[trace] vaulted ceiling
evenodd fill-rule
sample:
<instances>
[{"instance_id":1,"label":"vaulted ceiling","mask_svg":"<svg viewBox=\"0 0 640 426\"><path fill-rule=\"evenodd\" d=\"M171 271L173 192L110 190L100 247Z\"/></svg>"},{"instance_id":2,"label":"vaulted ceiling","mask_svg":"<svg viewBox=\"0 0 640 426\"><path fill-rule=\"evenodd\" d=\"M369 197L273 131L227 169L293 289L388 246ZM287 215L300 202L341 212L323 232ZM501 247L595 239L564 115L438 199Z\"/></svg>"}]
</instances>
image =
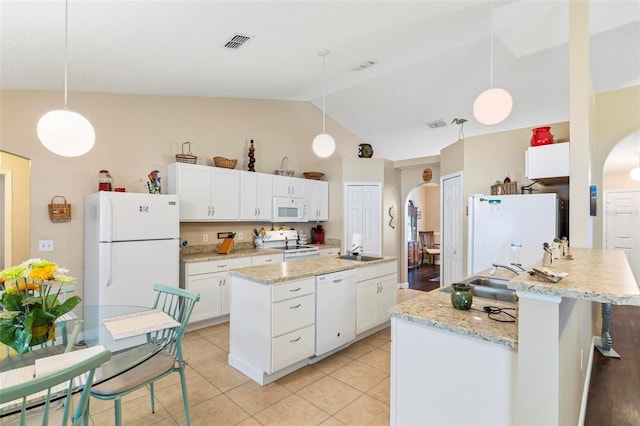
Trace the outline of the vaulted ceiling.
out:
<instances>
[{"instance_id":1,"label":"vaulted ceiling","mask_svg":"<svg viewBox=\"0 0 640 426\"><path fill-rule=\"evenodd\" d=\"M292 100L307 100L322 108L323 62L318 52L326 48L331 51L326 64L326 113L375 148L377 156L398 160L439 154L440 149L458 139L459 126L450 124L453 118L465 118L464 135L469 136L569 120L569 1L264 1L106 1L70 0L68 12L69 91ZM63 90L64 57L64 1L0 0L0 87L4 89ZM635 0L597 0L590 3L590 57L593 86L596 93L640 84L640 2ZM493 59L493 86L506 88L514 98L513 112L502 124L486 127L473 119L472 104L477 95L491 86L491 55ZM238 49L225 48L225 43L236 34L252 37ZM426 123L442 119L447 125L433 130Z\"/></svg>"}]
</instances>

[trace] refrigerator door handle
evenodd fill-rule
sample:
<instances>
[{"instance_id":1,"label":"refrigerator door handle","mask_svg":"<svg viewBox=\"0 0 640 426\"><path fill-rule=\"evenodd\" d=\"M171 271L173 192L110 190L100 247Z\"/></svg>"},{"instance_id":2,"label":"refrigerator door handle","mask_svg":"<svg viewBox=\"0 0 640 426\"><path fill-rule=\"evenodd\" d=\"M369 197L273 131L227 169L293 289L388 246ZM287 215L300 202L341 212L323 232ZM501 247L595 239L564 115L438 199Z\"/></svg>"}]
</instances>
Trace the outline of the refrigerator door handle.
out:
<instances>
[{"instance_id":1,"label":"refrigerator door handle","mask_svg":"<svg viewBox=\"0 0 640 426\"><path fill-rule=\"evenodd\" d=\"M113 268L112 263L112 253L113 245L114 244L110 243L107 250L105 250L105 257L104 261L106 266L106 270L107 274L106 273L105 287L109 287L111 285L112 281L112 272Z\"/></svg>"}]
</instances>

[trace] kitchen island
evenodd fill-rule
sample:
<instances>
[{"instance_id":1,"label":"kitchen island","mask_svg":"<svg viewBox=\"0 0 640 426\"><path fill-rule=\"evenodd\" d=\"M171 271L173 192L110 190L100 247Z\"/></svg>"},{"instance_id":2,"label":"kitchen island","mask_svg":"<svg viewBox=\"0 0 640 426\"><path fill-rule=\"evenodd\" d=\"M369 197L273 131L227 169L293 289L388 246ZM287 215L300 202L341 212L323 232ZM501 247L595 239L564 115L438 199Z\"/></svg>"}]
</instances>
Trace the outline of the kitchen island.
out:
<instances>
[{"instance_id":1,"label":"kitchen island","mask_svg":"<svg viewBox=\"0 0 640 426\"><path fill-rule=\"evenodd\" d=\"M304 366L319 360L382 328L389 320L389 308L397 303L397 259L393 257L382 257L367 262L325 257L278 264L248 267L231 270L230 303L230 335L229 364L263 386Z\"/></svg>"},{"instance_id":2,"label":"kitchen island","mask_svg":"<svg viewBox=\"0 0 640 426\"><path fill-rule=\"evenodd\" d=\"M550 283L524 273L511 276L508 287L517 291L517 323L492 324L481 311L455 311L449 300L450 294L436 291L395 306L392 311L391 424L578 424L585 408L594 342L598 333L599 302L618 304L640 305L640 293L623 252L610 250L572 249L574 260L556 260L550 270L570 274L557 283ZM496 301L473 297L476 307L499 305Z\"/></svg>"}]
</instances>

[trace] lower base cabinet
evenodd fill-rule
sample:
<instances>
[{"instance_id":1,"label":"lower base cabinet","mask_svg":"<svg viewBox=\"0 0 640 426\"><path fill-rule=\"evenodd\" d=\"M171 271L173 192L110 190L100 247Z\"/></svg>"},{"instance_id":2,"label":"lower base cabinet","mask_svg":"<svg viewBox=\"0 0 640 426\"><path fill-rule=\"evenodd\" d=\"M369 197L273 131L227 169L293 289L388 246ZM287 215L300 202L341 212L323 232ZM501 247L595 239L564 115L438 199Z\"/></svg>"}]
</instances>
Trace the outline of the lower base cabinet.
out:
<instances>
[{"instance_id":1,"label":"lower base cabinet","mask_svg":"<svg viewBox=\"0 0 640 426\"><path fill-rule=\"evenodd\" d=\"M270 381L268 376L314 355L315 347L315 277L272 285L258 283L234 275L231 299L229 364L262 385Z\"/></svg>"},{"instance_id":2,"label":"lower base cabinet","mask_svg":"<svg viewBox=\"0 0 640 426\"><path fill-rule=\"evenodd\" d=\"M391 263L365 268L359 269L357 287L356 329L356 333L359 334L368 330L389 320L390 316L389 309L397 303L397 278L396 265Z\"/></svg>"},{"instance_id":3,"label":"lower base cabinet","mask_svg":"<svg viewBox=\"0 0 640 426\"><path fill-rule=\"evenodd\" d=\"M229 272L230 269L243 267L252 265L249 257L244 258L236 258L217 261L210 261L186 263L181 263L180 268L180 287L199 293L201 297L199 301L194 306L189 324L218 317L224 315L229 314L229 288L231 279Z\"/></svg>"}]
</instances>

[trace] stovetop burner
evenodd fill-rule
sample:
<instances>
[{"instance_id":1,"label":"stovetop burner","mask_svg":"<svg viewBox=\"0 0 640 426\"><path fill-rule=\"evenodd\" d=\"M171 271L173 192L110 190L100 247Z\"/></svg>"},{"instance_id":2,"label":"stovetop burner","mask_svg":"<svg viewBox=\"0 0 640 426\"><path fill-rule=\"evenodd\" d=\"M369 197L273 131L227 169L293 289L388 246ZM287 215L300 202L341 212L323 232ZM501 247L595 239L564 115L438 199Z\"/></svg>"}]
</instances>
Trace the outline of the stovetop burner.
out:
<instances>
[{"instance_id":1,"label":"stovetop burner","mask_svg":"<svg viewBox=\"0 0 640 426\"><path fill-rule=\"evenodd\" d=\"M315 249L316 247L301 245L294 245L296 246L291 245L293 246L283 247L270 247L268 248L282 250L287 251L292 250L311 249Z\"/></svg>"}]
</instances>

